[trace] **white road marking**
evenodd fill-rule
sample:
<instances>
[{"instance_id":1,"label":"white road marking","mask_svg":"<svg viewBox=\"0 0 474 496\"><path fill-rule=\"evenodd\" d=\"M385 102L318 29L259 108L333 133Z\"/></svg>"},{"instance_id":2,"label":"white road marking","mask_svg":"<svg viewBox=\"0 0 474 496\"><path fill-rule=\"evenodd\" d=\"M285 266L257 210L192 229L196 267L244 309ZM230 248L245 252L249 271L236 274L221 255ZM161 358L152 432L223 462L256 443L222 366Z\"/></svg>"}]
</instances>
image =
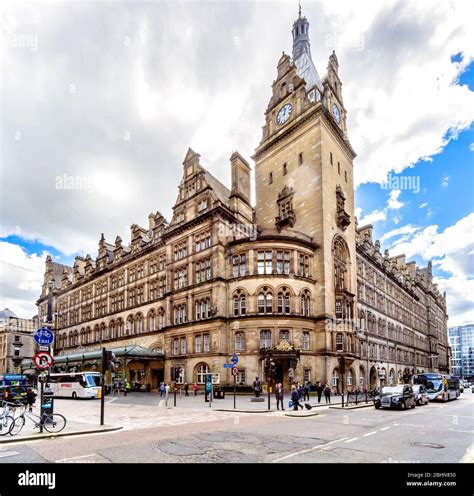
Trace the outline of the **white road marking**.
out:
<instances>
[{"instance_id":1,"label":"white road marking","mask_svg":"<svg viewBox=\"0 0 474 496\"><path fill-rule=\"evenodd\" d=\"M91 454L67 458L56 460L56 463L66 462L67 461L80 459L87 458L95 456L97 456L98 455L94 453L92 454Z\"/></svg>"},{"instance_id":2,"label":"white road marking","mask_svg":"<svg viewBox=\"0 0 474 496\"><path fill-rule=\"evenodd\" d=\"M349 443L354 441L360 438L357 437L353 437L355 438L352 438L348 440L345 441L345 443Z\"/></svg>"},{"instance_id":3,"label":"white road marking","mask_svg":"<svg viewBox=\"0 0 474 496\"><path fill-rule=\"evenodd\" d=\"M379 430L383 431L387 430L392 426L387 426L382 428Z\"/></svg>"},{"instance_id":4,"label":"white road marking","mask_svg":"<svg viewBox=\"0 0 474 496\"><path fill-rule=\"evenodd\" d=\"M470 434L474 433L474 430L461 430L449 428L450 431L457 432L466 433Z\"/></svg>"},{"instance_id":5,"label":"white road marking","mask_svg":"<svg viewBox=\"0 0 474 496\"><path fill-rule=\"evenodd\" d=\"M376 434L376 431L374 431L364 434L364 438L365 437Z\"/></svg>"},{"instance_id":6,"label":"white road marking","mask_svg":"<svg viewBox=\"0 0 474 496\"><path fill-rule=\"evenodd\" d=\"M272 463L276 463L293 457L296 456L314 451L318 449L326 448L328 445L336 443L347 439L349 438L345 437L327 443L323 445L319 445L309 449L303 450L299 452L293 453L272 461Z\"/></svg>"},{"instance_id":7,"label":"white road marking","mask_svg":"<svg viewBox=\"0 0 474 496\"><path fill-rule=\"evenodd\" d=\"M13 451L0 451L0 458L15 456L20 454L19 452Z\"/></svg>"},{"instance_id":8,"label":"white road marking","mask_svg":"<svg viewBox=\"0 0 474 496\"><path fill-rule=\"evenodd\" d=\"M466 451L465 455L463 457L460 461L460 463L473 463L474 461L474 444L471 444Z\"/></svg>"}]
</instances>

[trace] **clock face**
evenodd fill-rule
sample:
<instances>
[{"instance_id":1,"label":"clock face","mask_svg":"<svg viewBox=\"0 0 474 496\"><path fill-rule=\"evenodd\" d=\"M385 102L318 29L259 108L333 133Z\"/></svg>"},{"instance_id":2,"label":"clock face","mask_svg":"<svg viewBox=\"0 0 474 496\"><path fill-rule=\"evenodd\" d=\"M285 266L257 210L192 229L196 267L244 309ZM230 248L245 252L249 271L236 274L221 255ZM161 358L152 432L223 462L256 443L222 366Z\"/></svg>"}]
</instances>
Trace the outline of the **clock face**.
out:
<instances>
[{"instance_id":1,"label":"clock face","mask_svg":"<svg viewBox=\"0 0 474 496\"><path fill-rule=\"evenodd\" d=\"M340 113L339 109L335 103L334 103L332 108L332 112L335 119L338 125L340 122Z\"/></svg>"},{"instance_id":2,"label":"clock face","mask_svg":"<svg viewBox=\"0 0 474 496\"><path fill-rule=\"evenodd\" d=\"M277 115L276 120L277 124L281 125L285 123L289 118L292 112L292 105L288 103L287 103L280 109Z\"/></svg>"}]
</instances>

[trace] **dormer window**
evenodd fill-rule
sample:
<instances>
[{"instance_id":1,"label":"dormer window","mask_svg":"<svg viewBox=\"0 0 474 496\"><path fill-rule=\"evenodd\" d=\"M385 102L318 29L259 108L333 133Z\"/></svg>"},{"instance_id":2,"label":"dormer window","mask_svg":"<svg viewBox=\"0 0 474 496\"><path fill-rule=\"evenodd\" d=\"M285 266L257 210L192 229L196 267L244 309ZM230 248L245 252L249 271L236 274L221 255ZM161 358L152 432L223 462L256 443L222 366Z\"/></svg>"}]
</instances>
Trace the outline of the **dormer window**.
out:
<instances>
[{"instance_id":1,"label":"dormer window","mask_svg":"<svg viewBox=\"0 0 474 496\"><path fill-rule=\"evenodd\" d=\"M208 207L208 200L207 198L202 200L198 203L198 212L201 212L207 209Z\"/></svg>"}]
</instances>

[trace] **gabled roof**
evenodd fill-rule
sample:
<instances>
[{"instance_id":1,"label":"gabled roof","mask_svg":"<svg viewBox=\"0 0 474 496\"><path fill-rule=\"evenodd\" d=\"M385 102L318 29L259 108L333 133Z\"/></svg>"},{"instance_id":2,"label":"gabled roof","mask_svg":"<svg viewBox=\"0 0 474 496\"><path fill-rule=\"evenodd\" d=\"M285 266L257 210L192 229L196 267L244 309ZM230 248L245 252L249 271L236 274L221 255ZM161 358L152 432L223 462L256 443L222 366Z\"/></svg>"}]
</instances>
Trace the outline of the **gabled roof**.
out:
<instances>
[{"instance_id":1,"label":"gabled roof","mask_svg":"<svg viewBox=\"0 0 474 496\"><path fill-rule=\"evenodd\" d=\"M209 172L201 166L199 166L204 173L205 180L206 182L216 195L218 200L226 206L229 207L230 203L230 199L231 193L229 189Z\"/></svg>"}]
</instances>

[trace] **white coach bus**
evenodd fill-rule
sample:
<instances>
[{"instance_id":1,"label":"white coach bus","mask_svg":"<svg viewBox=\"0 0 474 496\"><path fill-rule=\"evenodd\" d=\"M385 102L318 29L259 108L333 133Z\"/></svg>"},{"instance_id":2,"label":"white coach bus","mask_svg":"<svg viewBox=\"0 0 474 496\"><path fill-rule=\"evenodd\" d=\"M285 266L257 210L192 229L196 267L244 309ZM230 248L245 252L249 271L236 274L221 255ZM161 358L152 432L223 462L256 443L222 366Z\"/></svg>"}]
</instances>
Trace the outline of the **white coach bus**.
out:
<instances>
[{"instance_id":1,"label":"white coach bus","mask_svg":"<svg viewBox=\"0 0 474 496\"><path fill-rule=\"evenodd\" d=\"M63 397L71 398L75 399L80 398L98 398L99 394L101 381L101 374L97 372L79 372L75 373L54 373L50 374L50 385L53 391L53 395L58 398Z\"/></svg>"}]
</instances>

